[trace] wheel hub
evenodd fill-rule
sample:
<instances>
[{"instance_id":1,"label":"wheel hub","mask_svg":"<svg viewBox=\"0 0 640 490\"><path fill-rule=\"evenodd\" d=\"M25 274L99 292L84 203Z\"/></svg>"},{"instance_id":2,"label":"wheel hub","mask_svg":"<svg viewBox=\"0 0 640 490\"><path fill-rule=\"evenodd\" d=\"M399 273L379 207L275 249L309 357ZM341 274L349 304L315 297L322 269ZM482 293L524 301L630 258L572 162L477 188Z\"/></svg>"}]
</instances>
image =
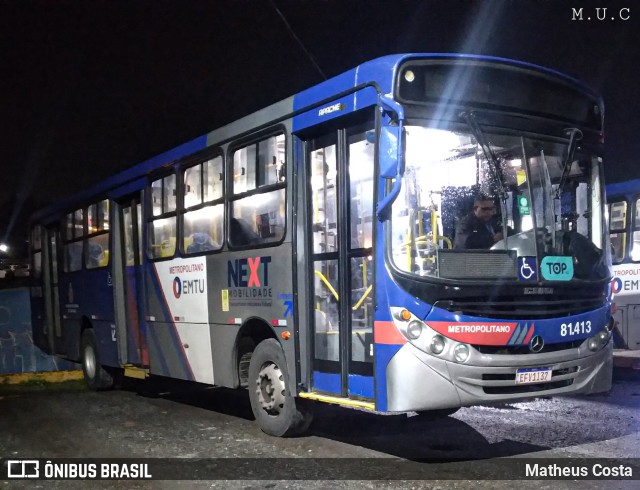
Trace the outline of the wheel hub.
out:
<instances>
[{"instance_id":1,"label":"wheel hub","mask_svg":"<svg viewBox=\"0 0 640 490\"><path fill-rule=\"evenodd\" d=\"M272 363L266 363L259 372L256 382L256 391L258 395L258 400L262 409L272 415L277 415L283 410L285 401L285 385L282 372L276 364Z\"/></svg>"}]
</instances>

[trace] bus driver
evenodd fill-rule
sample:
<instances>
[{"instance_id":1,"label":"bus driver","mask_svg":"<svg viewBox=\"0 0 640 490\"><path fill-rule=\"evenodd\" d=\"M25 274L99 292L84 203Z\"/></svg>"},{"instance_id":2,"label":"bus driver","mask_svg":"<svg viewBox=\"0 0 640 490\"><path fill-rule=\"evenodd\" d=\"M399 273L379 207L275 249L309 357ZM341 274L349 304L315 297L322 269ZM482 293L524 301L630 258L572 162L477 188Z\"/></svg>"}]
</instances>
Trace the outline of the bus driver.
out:
<instances>
[{"instance_id":1,"label":"bus driver","mask_svg":"<svg viewBox=\"0 0 640 490\"><path fill-rule=\"evenodd\" d=\"M454 242L454 249L488 249L504 237L501 231L496 232L493 226L493 218L496 212L496 207L493 199L484 195L478 195L474 200L473 209L470 213L459 221L456 227Z\"/></svg>"}]
</instances>

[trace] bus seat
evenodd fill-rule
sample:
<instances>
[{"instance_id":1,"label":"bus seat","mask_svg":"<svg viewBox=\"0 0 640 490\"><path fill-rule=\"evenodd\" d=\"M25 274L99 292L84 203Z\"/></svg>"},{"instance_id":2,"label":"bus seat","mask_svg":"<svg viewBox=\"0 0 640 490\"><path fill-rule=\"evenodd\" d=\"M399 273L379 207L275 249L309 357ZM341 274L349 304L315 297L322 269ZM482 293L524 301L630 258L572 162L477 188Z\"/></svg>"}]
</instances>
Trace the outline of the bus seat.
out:
<instances>
[{"instance_id":1,"label":"bus seat","mask_svg":"<svg viewBox=\"0 0 640 490\"><path fill-rule=\"evenodd\" d=\"M318 333L324 332L328 332L334 330L333 326L330 321L327 317L326 313L320 310L316 309L315 312L315 331Z\"/></svg>"},{"instance_id":2,"label":"bus seat","mask_svg":"<svg viewBox=\"0 0 640 490\"><path fill-rule=\"evenodd\" d=\"M104 267L108 265L109 261L109 249L104 249L101 257L98 263L98 267Z\"/></svg>"},{"instance_id":3,"label":"bus seat","mask_svg":"<svg viewBox=\"0 0 640 490\"><path fill-rule=\"evenodd\" d=\"M169 257L174 255L176 244L176 237L170 237L163 241L160 246L160 257Z\"/></svg>"}]
</instances>

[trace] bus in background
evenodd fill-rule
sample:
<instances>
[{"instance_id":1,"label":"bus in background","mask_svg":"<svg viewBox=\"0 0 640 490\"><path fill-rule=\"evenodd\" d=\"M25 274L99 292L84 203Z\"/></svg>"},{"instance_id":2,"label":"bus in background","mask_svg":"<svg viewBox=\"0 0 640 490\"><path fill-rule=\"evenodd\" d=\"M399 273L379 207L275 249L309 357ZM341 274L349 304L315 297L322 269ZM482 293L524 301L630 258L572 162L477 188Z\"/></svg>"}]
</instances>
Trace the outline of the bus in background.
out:
<instances>
[{"instance_id":1,"label":"bus in background","mask_svg":"<svg viewBox=\"0 0 640 490\"><path fill-rule=\"evenodd\" d=\"M453 54L399 54L376 59L141 163L33 215L31 253L36 280L32 290L34 341L44 350L82 363L86 381L94 389L109 388L118 374L143 378L156 375L246 390L260 429L277 437L301 432L309 425L311 409L329 403L379 412L444 415L465 406L560 394L593 393L610 389L612 366L610 307L611 272L602 175L603 106L599 95L572 78L538 66L500 58ZM489 246L474 239L490 233Z\"/></svg>"},{"instance_id":2,"label":"bus in background","mask_svg":"<svg viewBox=\"0 0 640 490\"><path fill-rule=\"evenodd\" d=\"M640 179L623 182L608 184L606 188L609 219L609 231L612 250L613 273L612 288L614 306L613 310L614 326L614 340L617 348L636 350L640 349Z\"/></svg>"}]
</instances>

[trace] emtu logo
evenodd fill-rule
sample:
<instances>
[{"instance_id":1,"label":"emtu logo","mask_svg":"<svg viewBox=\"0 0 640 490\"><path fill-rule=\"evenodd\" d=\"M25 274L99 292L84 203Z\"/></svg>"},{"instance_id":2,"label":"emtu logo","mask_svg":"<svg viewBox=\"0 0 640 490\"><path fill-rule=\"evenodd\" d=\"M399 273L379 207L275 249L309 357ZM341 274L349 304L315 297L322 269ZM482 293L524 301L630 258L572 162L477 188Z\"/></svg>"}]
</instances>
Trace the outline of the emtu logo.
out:
<instances>
[{"instance_id":1,"label":"emtu logo","mask_svg":"<svg viewBox=\"0 0 640 490\"><path fill-rule=\"evenodd\" d=\"M612 280L611 285L612 289L612 293L615 294L619 293L623 288L623 284L621 279L617 277L616 277Z\"/></svg>"},{"instance_id":2,"label":"emtu logo","mask_svg":"<svg viewBox=\"0 0 640 490\"><path fill-rule=\"evenodd\" d=\"M203 293L205 292L205 280L203 279L182 280L178 277L175 277L173 283L173 293L175 298L178 299L184 294L185 295Z\"/></svg>"},{"instance_id":3,"label":"emtu logo","mask_svg":"<svg viewBox=\"0 0 640 490\"><path fill-rule=\"evenodd\" d=\"M182 293L182 283L179 277L175 277L173 283L173 293L175 297L176 298L180 298L180 297Z\"/></svg>"},{"instance_id":4,"label":"emtu logo","mask_svg":"<svg viewBox=\"0 0 640 490\"><path fill-rule=\"evenodd\" d=\"M228 261L228 287L261 287L269 285L268 267L272 259L270 256L261 256L261 257L237 259L233 261Z\"/></svg>"}]
</instances>

